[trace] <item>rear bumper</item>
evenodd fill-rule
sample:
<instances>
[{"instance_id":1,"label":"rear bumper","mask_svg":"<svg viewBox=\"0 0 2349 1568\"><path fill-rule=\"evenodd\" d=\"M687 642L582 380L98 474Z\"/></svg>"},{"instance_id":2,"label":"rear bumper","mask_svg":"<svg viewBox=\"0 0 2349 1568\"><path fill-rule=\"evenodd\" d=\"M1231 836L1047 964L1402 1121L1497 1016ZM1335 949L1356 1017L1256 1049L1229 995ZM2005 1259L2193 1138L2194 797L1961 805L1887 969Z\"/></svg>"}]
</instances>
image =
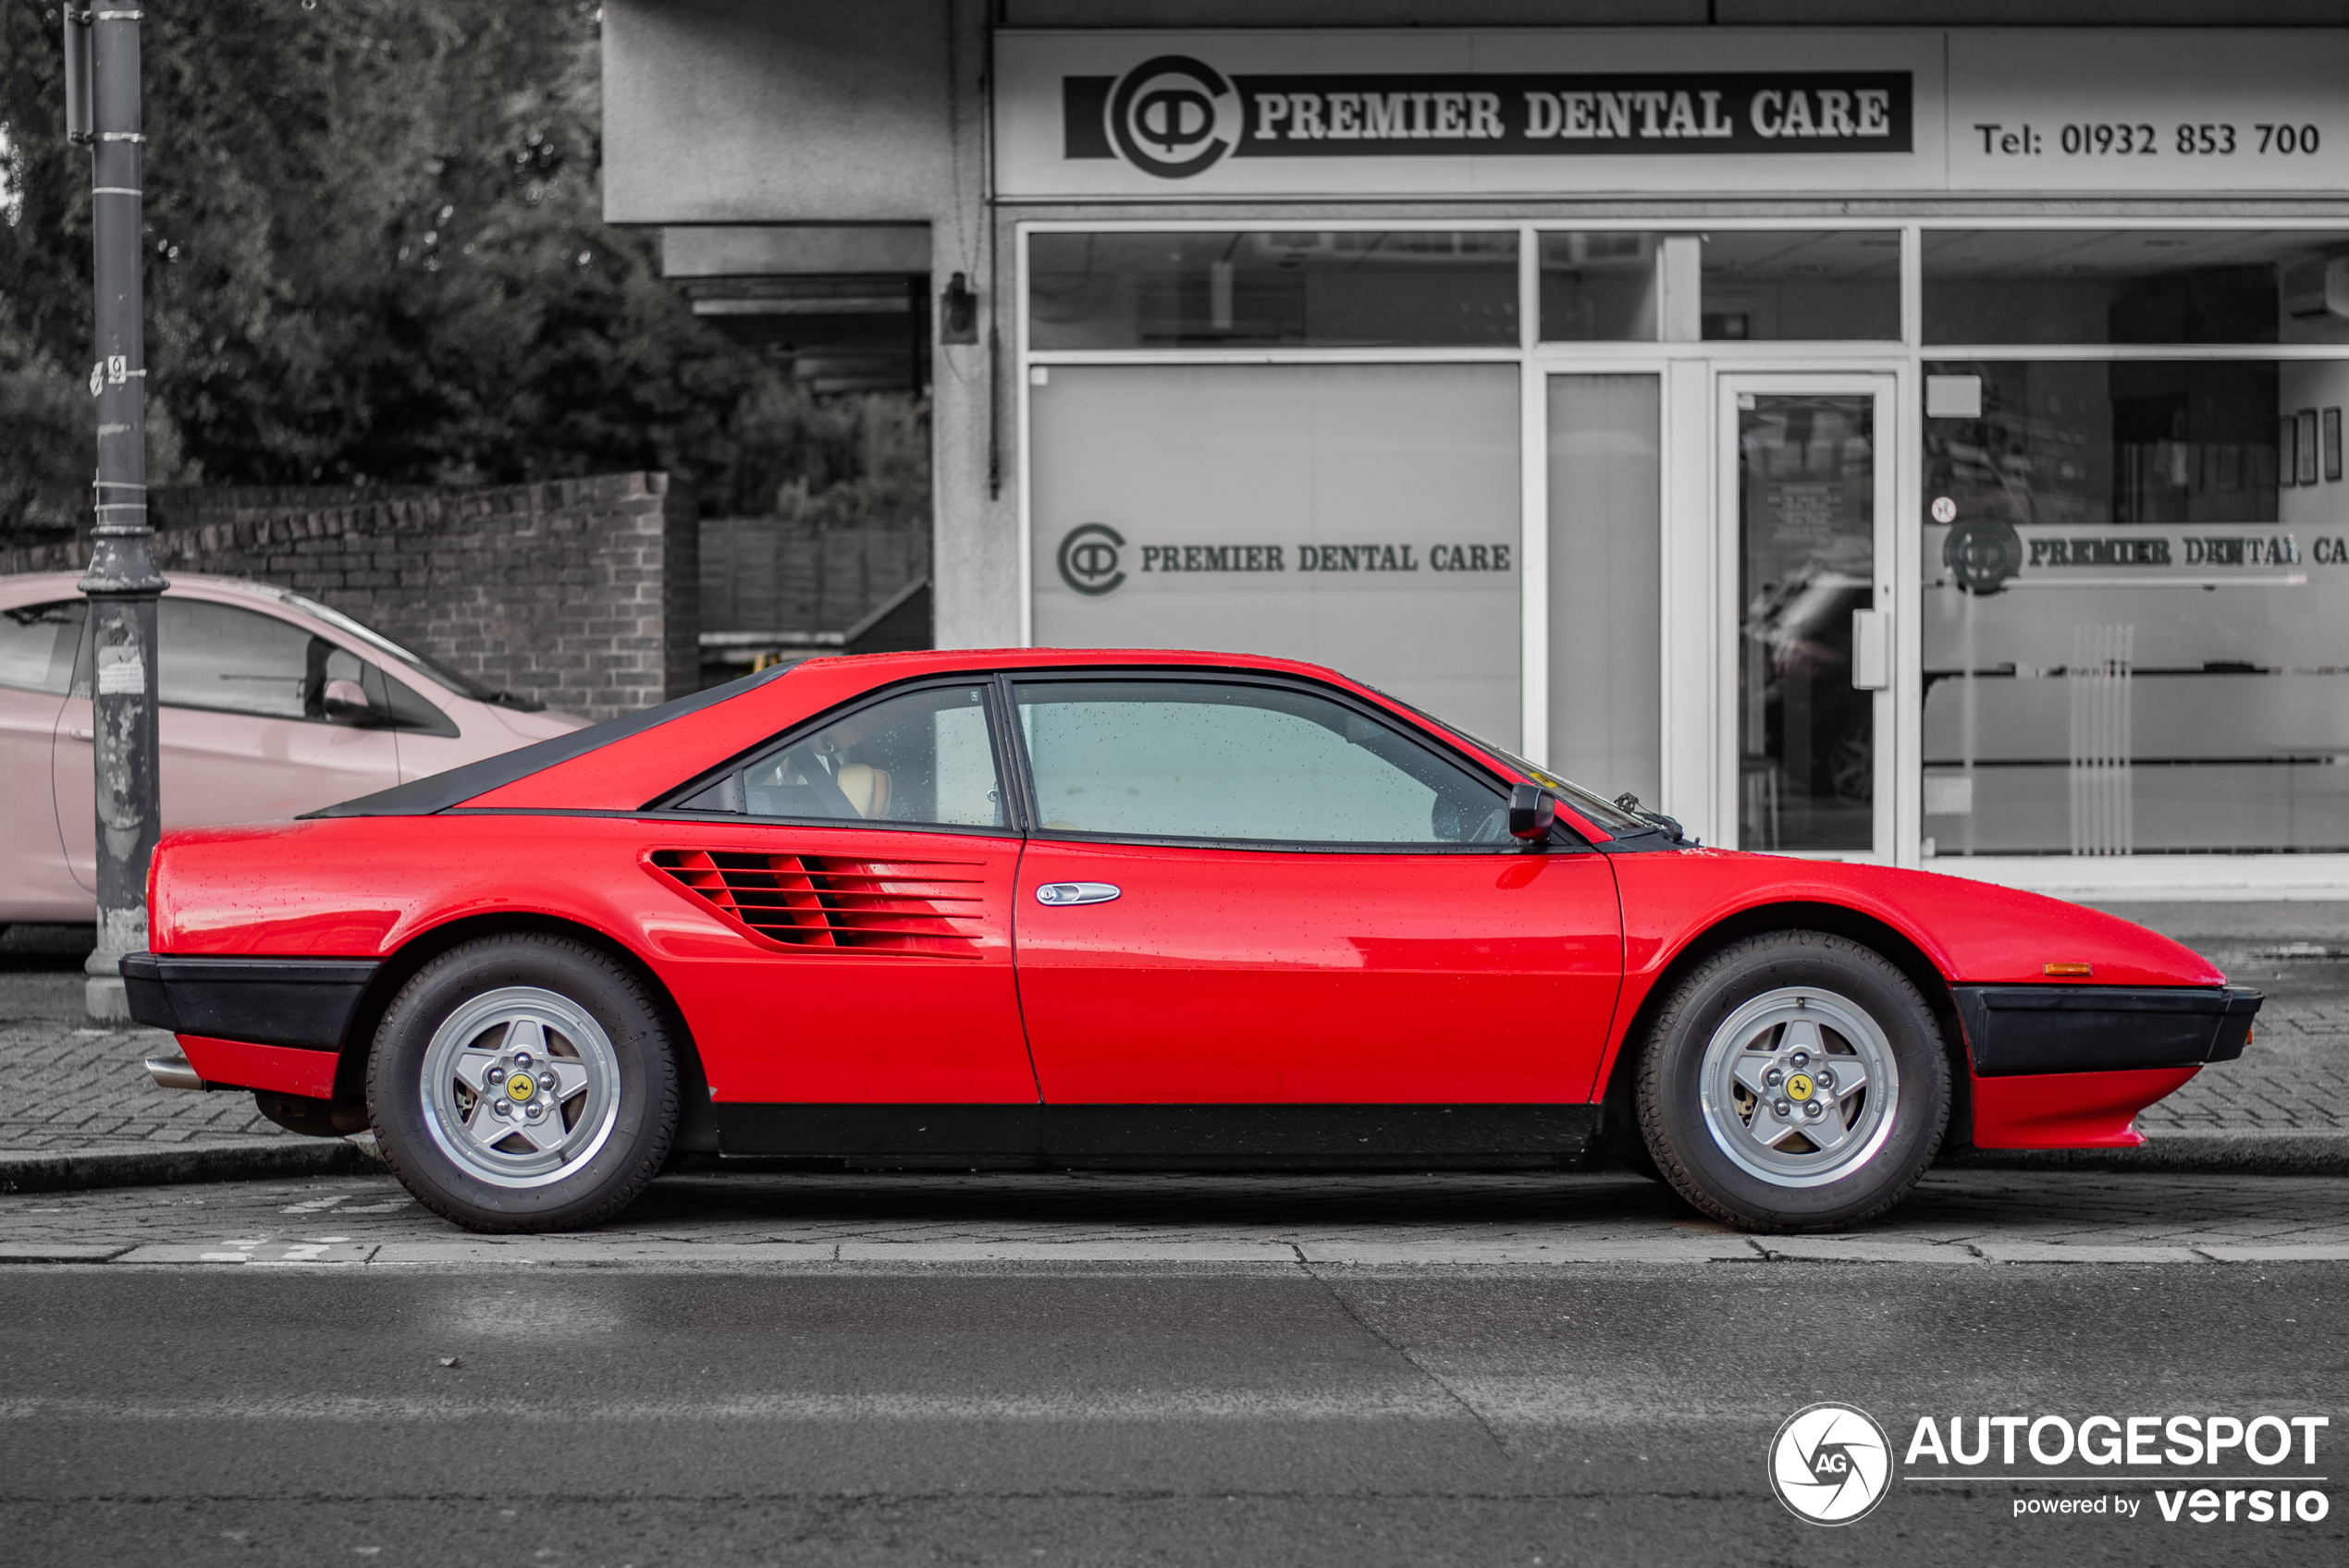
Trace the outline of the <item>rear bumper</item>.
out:
<instances>
[{"instance_id":1,"label":"rear bumper","mask_svg":"<svg viewBox=\"0 0 2349 1568\"><path fill-rule=\"evenodd\" d=\"M2044 986L1962 986L1951 987L1976 1077L1986 1079L2030 1075L2125 1072L2194 1067L2240 1057L2263 996L2244 987L2144 987Z\"/></svg>"},{"instance_id":2,"label":"rear bumper","mask_svg":"<svg viewBox=\"0 0 2349 1568\"><path fill-rule=\"evenodd\" d=\"M176 956L143 952L125 955L119 962L131 1015L138 1022L182 1035L319 1052L338 1052L366 986L381 965L372 960Z\"/></svg>"}]
</instances>

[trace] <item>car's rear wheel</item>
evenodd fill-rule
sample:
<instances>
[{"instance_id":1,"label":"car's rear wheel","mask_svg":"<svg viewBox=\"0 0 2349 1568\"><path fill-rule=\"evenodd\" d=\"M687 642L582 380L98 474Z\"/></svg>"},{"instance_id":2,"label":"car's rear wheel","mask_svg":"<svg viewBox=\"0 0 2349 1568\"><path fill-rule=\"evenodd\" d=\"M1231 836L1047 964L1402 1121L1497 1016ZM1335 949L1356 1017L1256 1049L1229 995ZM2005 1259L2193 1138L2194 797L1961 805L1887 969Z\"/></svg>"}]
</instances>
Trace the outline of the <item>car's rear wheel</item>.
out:
<instances>
[{"instance_id":1,"label":"car's rear wheel","mask_svg":"<svg viewBox=\"0 0 2349 1568\"><path fill-rule=\"evenodd\" d=\"M1854 941L1819 932L1791 931L1748 937L1712 955L1678 983L1654 1019L1640 1067L1638 1102L1642 1136L1666 1179L1687 1200L1714 1218L1752 1230L1789 1231L1841 1228L1881 1215L1906 1195L1937 1154L1949 1116L1949 1070L1938 1026L1916 986L1888 960Z\"/></svg>"},{"instance_id":2,"label":"car's rear wheel","mask_svg":"<svg viewBox=\"0 0 2349 1568\"><path fill-rule=\"evenodd\" d=\"M584 943L543 935L485 937L460 945L428 963L404 986L384 1017L369 1065L367 1103L379 1147L400 1179L421 1202L461 1226L487 1231L545 1231L595 1224L632 1202L660 1169L673 1139L678 1117L678 1072L661 1011L638 979L610 956Z\"/></svg>"}]
</instances>

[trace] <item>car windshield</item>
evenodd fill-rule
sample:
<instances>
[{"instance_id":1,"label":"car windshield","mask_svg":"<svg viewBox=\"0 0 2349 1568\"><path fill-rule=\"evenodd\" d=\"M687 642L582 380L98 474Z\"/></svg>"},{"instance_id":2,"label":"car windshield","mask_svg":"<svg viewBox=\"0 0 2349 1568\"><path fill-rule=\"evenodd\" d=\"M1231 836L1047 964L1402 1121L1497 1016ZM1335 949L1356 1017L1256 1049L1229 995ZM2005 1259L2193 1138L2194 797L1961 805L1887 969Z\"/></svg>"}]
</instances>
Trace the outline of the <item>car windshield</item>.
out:
<instances>
[{"instance_id":1,"label":"car windshield","mask_svg":"<svg viewBox=\"0 0 2349 1568\"><path fill-rule=\"evenodd\" d=\"M301 594L287 593L281 594L282 602L332 626L461 696L481 703L521 707L529 704L422 656L347 615Z\"/></svg>"},{"instance_id":2,"label":"car windshield","mask_svg":"<svg viewBox=\"0 0 2349 1568\"><path fill-rule=\"evenodd\" d=\"M1380 693L1448 734L1490 754L1551 790L1587 820L1617 836L1655 831L1656 825L1625 810L1602 795L1559 777L1505 748L1447 722L1408 703L1384 692Z\"/></svg>"}]
</instances>

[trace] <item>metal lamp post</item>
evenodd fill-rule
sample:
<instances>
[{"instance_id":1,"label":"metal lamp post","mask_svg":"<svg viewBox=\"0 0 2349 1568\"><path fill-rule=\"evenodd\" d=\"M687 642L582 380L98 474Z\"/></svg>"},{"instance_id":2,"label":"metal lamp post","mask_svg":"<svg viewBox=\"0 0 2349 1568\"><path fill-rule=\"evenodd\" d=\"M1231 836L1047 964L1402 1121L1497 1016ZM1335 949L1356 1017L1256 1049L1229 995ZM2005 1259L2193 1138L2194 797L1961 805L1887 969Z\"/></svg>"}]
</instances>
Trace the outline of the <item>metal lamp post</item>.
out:
<instances>
[{"instance_id":1,"label":"metal lamp post","mask_svg":"<svg viewBox=\"0 0 2349 1568\"><path fill-rule=\"evenodd\" d=\"M95 358L88 384L97 405L97 448L92 559L80 586L89 599L94 655L93 717L96 848L97 946L86 964L85 1006L93 1022L124 1022L129 1016L118 959L148 946L145 876L159 833L157 697L157 605L166 582L155 567L146 507L143 335L140 9L101 5L87 12L65 7L68 137L92 148Z\"/></svg>"}]
</instances>

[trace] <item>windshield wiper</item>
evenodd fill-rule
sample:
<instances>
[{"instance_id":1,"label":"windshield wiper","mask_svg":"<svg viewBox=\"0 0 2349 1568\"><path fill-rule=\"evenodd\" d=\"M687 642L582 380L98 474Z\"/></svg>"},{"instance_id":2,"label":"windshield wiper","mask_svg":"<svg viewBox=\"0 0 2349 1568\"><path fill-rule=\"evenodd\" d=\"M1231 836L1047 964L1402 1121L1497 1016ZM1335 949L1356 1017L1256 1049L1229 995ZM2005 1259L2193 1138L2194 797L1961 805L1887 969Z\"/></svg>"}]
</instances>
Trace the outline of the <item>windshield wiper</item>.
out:
<instances>
[{"instance_id":1,"label":"windshield wiper","mask_svg":"<svg viewBox=\"0 0 2349 1568\"><path fill-rule=\"evenodd\" d=\"M1696 840L1687 837L1681 825L1677 819L1666 815L1642 809L1635 793L1627 791L1614 799L1613 804L1674 842L1700 848Z\"/></svg>"}]
</instances>

